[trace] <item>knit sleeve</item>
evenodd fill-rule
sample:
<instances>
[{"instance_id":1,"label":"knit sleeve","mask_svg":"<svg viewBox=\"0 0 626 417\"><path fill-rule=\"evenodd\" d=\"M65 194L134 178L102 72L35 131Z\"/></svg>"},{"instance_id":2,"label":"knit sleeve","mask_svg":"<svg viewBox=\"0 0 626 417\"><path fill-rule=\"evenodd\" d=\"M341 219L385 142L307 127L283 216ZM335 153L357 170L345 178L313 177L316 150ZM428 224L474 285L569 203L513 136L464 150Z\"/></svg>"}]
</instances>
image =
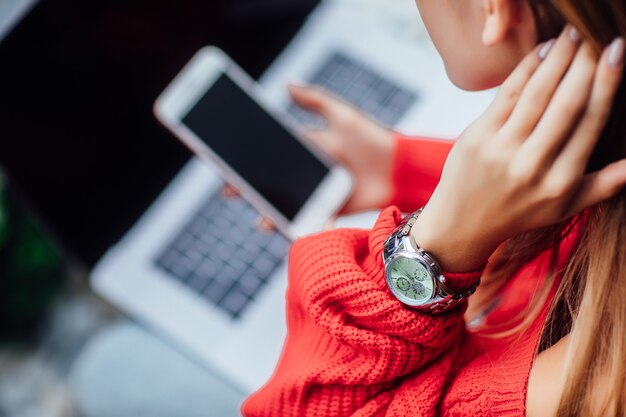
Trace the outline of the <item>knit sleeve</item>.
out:
<instances>
[{"instance_id":1,"label":"knit sleeve","mask_svg":"<svg viewBox=\"0 0 626 417\"><path fill-rule=\"evenodd\" d=\"M270 381L244 403L243 412L246 417L271 416L369 416L388 415L435 416L438 402L444 391L444 383L464 331L463 306L442 315L433 315L406 308L386 289L381 253L384 241L401 219L399 209L392 207L383 211L372 231L339 229L304 238L295 243L290 254L287 311L288 334L280 361ZM448 274L448 282L464 287L477 278L474 274Z\"/></svg>"},{"instance_id":2,"label":"knit sleeve","mask_svg":"<svg viewBox=\"0 0 626 417\"><path fill-rule=\"evenodd\" d=\"M410 138L398 135L395 141L394 158L392 176L393 191L390 205L396 205L404 212L412 212L426 204L433 192L440 178L444 163L455 141L448 140L425 138Z\"/></svg>"}]
</instances>

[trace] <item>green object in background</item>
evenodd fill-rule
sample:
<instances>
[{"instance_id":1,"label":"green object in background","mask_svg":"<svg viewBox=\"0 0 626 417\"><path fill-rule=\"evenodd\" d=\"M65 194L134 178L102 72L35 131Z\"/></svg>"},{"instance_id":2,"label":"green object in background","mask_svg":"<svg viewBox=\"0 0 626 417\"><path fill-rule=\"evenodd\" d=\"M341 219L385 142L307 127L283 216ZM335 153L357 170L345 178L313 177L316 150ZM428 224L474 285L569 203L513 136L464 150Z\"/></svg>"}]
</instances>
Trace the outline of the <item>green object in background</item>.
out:
<instances>
[{"instance_id":1,"label":"green object in background","mask_svg":"<svg viewBox=\"0 0 626 417\"><path fill-rule=\"evenodd\" d=\"M34 335L49 306L58 294L64 283L66 274L60 253L53 243L45 235L29 215L8 194L0 175L0 341L14 340L28 338Z\"/></svg>"}]
</instances>

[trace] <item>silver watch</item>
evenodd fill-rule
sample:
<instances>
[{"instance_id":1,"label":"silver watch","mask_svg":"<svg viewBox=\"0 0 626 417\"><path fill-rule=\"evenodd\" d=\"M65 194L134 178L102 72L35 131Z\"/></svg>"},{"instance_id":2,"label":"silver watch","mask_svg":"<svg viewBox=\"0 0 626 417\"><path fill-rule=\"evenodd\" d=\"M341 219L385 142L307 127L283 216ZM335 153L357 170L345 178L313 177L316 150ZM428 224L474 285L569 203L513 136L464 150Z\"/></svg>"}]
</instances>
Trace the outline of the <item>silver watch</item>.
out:
<instances>
[{"instance_id":1,"label":"silver watch","mask_svg":"<svg viewBox=\"0 0 626 417\"><path fill-rule=\"evenodd\" d=\"M480 282L480 279L465 291L459 293L451 291L446 284L446 280L436 259L418 246L414 238L410 235L410 231L423 209L422 208L412 214L407 216L384 243L383 258L387 286L393 294L397 298L404 304L413 308L435 314L450 310L474 293Z\"/></svg>"}]
</instances>

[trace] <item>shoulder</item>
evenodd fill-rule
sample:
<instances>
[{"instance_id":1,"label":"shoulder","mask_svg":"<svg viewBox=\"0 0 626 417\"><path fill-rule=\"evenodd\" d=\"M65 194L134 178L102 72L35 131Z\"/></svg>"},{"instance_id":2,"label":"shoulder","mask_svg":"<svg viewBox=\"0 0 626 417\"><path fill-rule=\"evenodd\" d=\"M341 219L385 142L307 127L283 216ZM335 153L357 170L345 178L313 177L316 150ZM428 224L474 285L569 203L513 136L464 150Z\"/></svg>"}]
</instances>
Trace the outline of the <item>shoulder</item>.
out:
<instances>
[{"instance_id":1,"label":"shoulder","mask_svg":"<svg viewBox=\"0 0 626 417\"><path fill-rule=\"evenodd\" d=\"M565 385L563 369L565 364L565 358L568 346L569 336L566 336L553 346L537 355L534 362L530 373L527 391L526 408L526 417L551 417L555 416L561 395Z\"/></svg>"}]
</instances>

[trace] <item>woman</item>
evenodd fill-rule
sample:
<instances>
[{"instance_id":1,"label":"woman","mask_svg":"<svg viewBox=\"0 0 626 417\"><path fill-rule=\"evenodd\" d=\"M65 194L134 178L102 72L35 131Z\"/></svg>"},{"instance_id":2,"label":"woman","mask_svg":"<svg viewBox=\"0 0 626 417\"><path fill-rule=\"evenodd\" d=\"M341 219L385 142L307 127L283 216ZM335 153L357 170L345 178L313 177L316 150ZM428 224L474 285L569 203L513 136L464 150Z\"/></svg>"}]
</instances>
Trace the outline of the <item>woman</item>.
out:
<instances>
[{"instance_id":1,"label":"woman","mask_svg":"<svg viewBox=\"0 0 626 417\"><path fill-rule=\"evenodd\" d=\"M358 184L346 211L385 206L389 201L408 213L425 206L401 232L388 239L401 220L398 208L385 209L371 232L339 229L296 241L290 257L290 283L287 296L288 336L280 363L269 383L244 403L244 415L353 416L626 416L626 192L626 123L623 119L626 96L622 80L626 26L625 0L416 0L422 18L445 63L449 78L462 88L474 90L503 85L487 112L463 133L455 145L427 139L410 141L394 136L323 93L307 88L291 88L295 101L328 117L328 130L310 133L313 140L352 167ZM443 314L407 307L395 292L402 286L394 268L384 270L381 254L389 261L399 248L389 243L406 233L440 265L447 287L455 300ZM407 272L413 297L424 289L418 273ZM431 301L435 311L448 306ZM472 293L482 275L482 284Z\"/></svg>"}]
</instances>

